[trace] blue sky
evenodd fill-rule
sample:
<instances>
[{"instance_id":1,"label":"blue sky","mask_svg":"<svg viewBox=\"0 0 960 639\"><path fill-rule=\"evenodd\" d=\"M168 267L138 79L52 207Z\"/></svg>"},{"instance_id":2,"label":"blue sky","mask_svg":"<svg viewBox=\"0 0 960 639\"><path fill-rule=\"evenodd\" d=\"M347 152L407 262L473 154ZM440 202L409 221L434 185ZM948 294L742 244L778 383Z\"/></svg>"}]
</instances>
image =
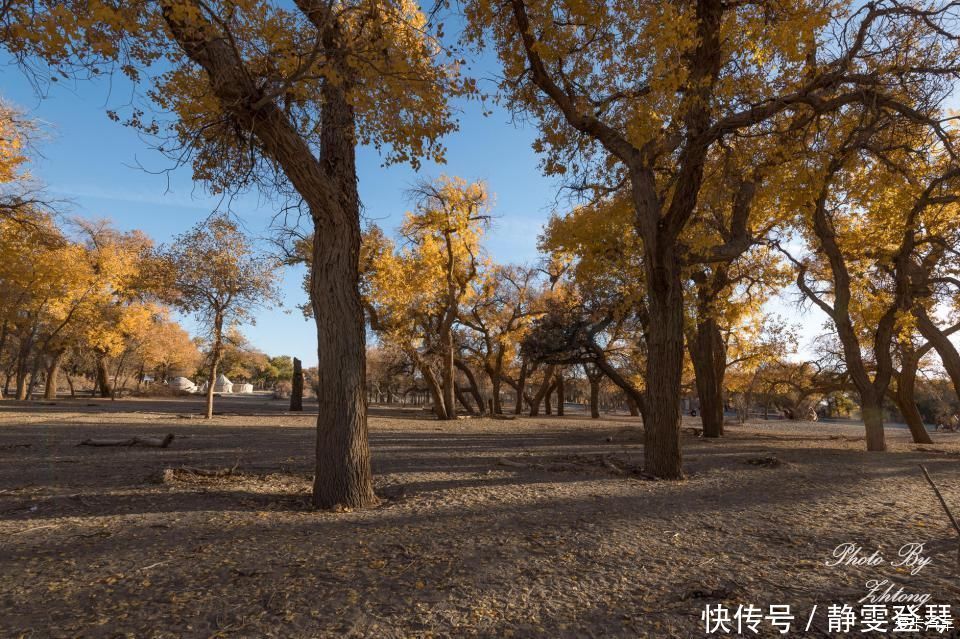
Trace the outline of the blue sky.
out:
<instances>
[{"instance_id":1,"label":"blue sky","mask_svg":"<svg viewBox=\"0 0 960 639\"><path fill-rule=\"evenodd\" d=\"M162 244L208 216L220 201L192 182L189 166L170 171L171 163L135 131L108 119L105 109L121 107L130 100L130 87L122 78L78 83L59 82L41 100L21 72L0 58L0 96L18 106L40 123L44 135L31 170L51 195L64 201L59 208L69 215L109 219L118 229L141 229ZM446 138L447 165L424 164L419 173L406 166L385 167L374 149L361 148L358 155L359 185L365 217L394 232L409 204L407 191L415 181L444 173L486 181L494 196L494 223L486 242L487 250L500 262L534 262L538 257L536 246L541 227L558 204L558 182L543 176L531 144L535 136L533 125L514 122L510 114L494 105L458 101L460 130ZM303 270L286 269L282 286L284 307L259 312L257 324L242 329L254 345L272 355L286 354L300 357L309 366L316 364L315 329L296 308L306 300L301 285ZM241 219L249 233L264 238L270 236L270 222L276 211L273 205L250 193L233 200L231 210ZM795 304L775 302L770 309L802 324L803 343L822 331L823 315L809 312L800 318ZM482 77L493 77L497 67L488 60L475 61L473 72ZM493 92L493 82L481 81L481 88ZM192 331L196 328L190 318L183 318L184 325Z\"/></svg>"},{"instance_id":2,"label":"blue sky","mask_svg":"<svg viewBox=\"0 0 960 639\"><path fill-rule=\"evenodd\" d=\"M168 171L172 164L135 131L109 120L105 111L128 102L130 87L121 79L55 84L44 99L38 98L32 86L15 66L0 65L0 95L40 123L43 134L31 172L54 198L64 200L59 208L69 215L109 219L118 229L141 229L159 242L165 242L205 218L219 203L192 182L189 167ZM359 185L365 217L393 232L410 204L406 192L418 180L446 173L486 181L494 194L495 220L486 244L495 259L506 262L530 262L537 259L537 237L556 201L557 185L540 174L538 159L530 147L536 132L529 126L514 125L510 114L494 106L492 115L483 115L491 106L472 101L459 103L461 130L446 139L447 165L425 164L418 173L407 166L385 167L374 149L362 148L358 155ZM315 330L295 307L306 300L301 288L302 270L287 269L283 284L284 308L259 312L257 324L243 329L255 346L271 354L288 354L301 357L308 366L316 363ZM252 235L267 238L275 208L252 193L236 199L230 206ZM185 318L184 325L193 330L192 322Z\"/></svg>"}]
</instances>

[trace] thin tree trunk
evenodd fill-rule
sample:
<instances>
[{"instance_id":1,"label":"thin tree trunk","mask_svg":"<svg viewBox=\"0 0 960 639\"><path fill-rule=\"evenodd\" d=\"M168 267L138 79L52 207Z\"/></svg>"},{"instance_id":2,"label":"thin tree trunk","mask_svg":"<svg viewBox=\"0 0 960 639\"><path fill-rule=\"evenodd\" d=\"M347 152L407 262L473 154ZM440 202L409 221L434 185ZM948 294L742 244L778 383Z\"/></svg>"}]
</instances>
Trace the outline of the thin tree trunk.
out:
<instances>
[{"instance_id":1,"label":"thin tree trunk","mask_svg":"<svg viewBox=\"0 0 960 639\"><path fill-rule=\"evenodd\" d=\"M565 406L565 380L562 371L557 373L556 381L557 403L557 416L564 416Z\"/></svg>"},{"instance_id":2,"label":"thin tree trunk","mask_svg":"<svg viewBox=\"0 0 960 639\"><path fill-rule=\"evenodd\" d=\"M442 379L442 397L445 411L445 415L444 419L456 419L455 396L455 379L454 370L455 362L452 328L446 327L440 334L442 367L441 373Z\"/></svg>"},{"instance_id":3,"label":"thin tree trunk","mask_svg":"<svg viewBox=\"0 0 960 639\"><path fill-rule=\"evenodd\" d=\"M291 395L289 411L303 411L303 401L304 377L301 360L295 357L293 360L293 374Z\"/></svg>"},{"instance_id":4,"label":"thin tree trunk","mask_svg":"<svg viewBox=\"0 0 960 639\"><path fill-rule=\"evenodd\" d=\"M209 380L206 394L205 415L205 419L212 419L213 415L214 397L214 389L216 382L220 356L215 354L211 358L211 363L209 369Z\"/></svg>"},{"instance_id":5,"label":"thin tree trunk","mask_svg":"<svg viewBox=\"0 0 960 639\"><path fill-rule=\"evenodd\" d=\"M704 437L719 437L723 435L723 387L726 364L725 347L719 325L711 316L701 320L696 327L689 345L689 352L694 370Z\"/></svg>"},{"instance_id":6,"label":"thin tree trunk","mask_svg":"<svg viewBox=\"0 0 960 639\"><path fill-rule=\"evenodd\" d=\"M528 370L527 361L522 361L516 387L516 397L515 414L519 416L523 412L524 395Z\"/></svg>"},{"instance_id":7,"label":"thin tree trunk","mask_svg":"<svg viewBox=\"0 0 960 639\"><path fill-rule=\"evenodd\" d=\"M62 349L53 353L47 372L46 386L45 387L44 398L50 400L56 398L57 394L58 380L60 367L66 351Z\"/></svg>"}]
</instances>

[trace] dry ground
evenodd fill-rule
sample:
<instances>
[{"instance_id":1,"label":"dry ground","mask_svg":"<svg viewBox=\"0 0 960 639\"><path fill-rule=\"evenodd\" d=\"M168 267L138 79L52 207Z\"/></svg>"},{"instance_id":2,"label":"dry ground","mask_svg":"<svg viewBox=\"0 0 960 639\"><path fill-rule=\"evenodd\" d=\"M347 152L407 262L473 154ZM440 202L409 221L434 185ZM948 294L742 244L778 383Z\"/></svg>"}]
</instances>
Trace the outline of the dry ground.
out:
<instances>
[{"instance_id":1,"label":"dry ground","mask_svg":"<svg viewBox=\"0 0 960 639\"><path fill-rule=\"evenodd\" d=\"M936 445L919 451L900 430L890 430L891 453L865 453L860 429L849 426L771 422L732 426L722 442L684 436L687 481L653 482L631 472L642 462L642 434L631 417L610 417L595 421L576 416L499 421L475 419L446 423L432 421L421 411L372 412L371 433L377 489L384 499L381 507L359 512L313 512L308 506L314 416L285 414L279 401L222 401L222 414L209 423L194 418L200 403L192 400L97 402L77 401L35 406L0 403L0 623L0 637L87 637L692 637L703 636L700 614L706 603L792 604L804 621L812 603L855 603L864 593L866 579L887 578L946 604L958 601L957 541L917 466L923 462L960 511L960 434L935 434ZM826 568L833 547L849 540L892 557L904 542L922 542L934 562L916 576L889 566ZM169 449L77 447L82 438L176 434ZM164 469L185 467L236 469L221 479L183 476L157 480ZM827 622L820 617L806 636L824 636Z\"/></svg>"}]
</instances>

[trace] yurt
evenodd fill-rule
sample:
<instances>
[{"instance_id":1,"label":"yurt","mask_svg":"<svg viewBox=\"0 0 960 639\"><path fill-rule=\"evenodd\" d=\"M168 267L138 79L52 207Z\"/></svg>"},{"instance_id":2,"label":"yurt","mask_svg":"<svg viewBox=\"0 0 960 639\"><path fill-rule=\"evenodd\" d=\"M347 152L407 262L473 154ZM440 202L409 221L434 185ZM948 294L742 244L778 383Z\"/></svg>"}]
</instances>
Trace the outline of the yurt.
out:
<instances>
[{"instance_id":1,"label":"yurt","mask_svg":"<svg viewBox=\"0 0 960 639\"><path fill-rule=\"evenodd\" d=\"M239 393L249 394L253 393L254 388L252 384L248 383L244 383L239 385Z\"/></svg>"},{"instance_id":2,"label":"yurt","mask_svg":"<svg viewBox=\"0 0 960 639\"><path fill-rule=\"evenodd\" d=\"M219 374L213 389L215 393L233 393L233 384L224 374Z\"/></svg>"},{"instance_id":3,"label":"yurt","mask_svg":"<svg viewBox=\"0 0 960 639\"><path fill-rule=\"evenodd\" d=\"M183 376L179 376L171 379L168 383L169 387L176 390L188 392L196 392L198 389L195 383Z\"/></svg>"}]
</instances>

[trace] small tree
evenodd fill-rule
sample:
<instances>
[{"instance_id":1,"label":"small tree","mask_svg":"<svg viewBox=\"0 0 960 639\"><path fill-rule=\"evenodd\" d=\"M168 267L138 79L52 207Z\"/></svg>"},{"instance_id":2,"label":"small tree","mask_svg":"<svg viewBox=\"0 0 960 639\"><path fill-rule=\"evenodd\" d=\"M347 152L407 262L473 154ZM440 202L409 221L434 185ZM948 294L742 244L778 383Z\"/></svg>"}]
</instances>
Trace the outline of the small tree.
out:
<instances>
[{"instance_id":1,"label":"small tree","mask_svg":"<svg viewBox=\"0 0 960 639\"><path fill-rule=\"evenodd\" d=\"M167 288L171 297L171 302L186 312L193 313L208 332L211 345L208 366L209 371L206 404L206 419L213 418L213 394L218 370L223 354L225 329L244 323L255 323L252 311L257 308L267 306L278 299L276 284L277 264L256 253L249 239L231 219L219 214L196 226L190 231L175 238L173 245L162 252Z\"/></svg>"}]
</instances>

